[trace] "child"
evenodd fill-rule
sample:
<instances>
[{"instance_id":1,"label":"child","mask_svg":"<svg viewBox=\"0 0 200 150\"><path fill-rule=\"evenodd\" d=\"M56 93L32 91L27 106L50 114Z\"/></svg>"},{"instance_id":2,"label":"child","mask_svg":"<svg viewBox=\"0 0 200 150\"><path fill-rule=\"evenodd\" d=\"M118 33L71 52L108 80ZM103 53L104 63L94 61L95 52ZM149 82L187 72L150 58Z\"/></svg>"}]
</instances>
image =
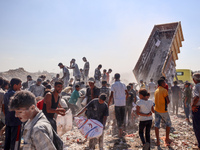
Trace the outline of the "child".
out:
<instances>
[{"instance_id":1,"label":"child","mask_svg":"<svg viewBox=\"0 0 200 150\"><path fill-rule=\"evenodd\" d=\"M142 88L139 92L139 96L140 100L136 103L137 105L136 110L138 116L139 114L139 122L140 120L139 127L139 135L141 140L143 144L143 149L150 149L150 131L152 123L152 111L154 114L153 101L148 100L148 94L147 90ZM144 128L146 128L145 136L146 140L145 142L144 135Z\"/></svg>"},{"instance_id":2,"label":"child","mask_svg":"<svg viewBox=\"0 0 200 150\"><path fill-rule=\"evenodd\" d=\"M53 129L51 125L45 116L43 112L38 110L36 106L36 101L35 97L31 92L23 90L24 91L17 91L13 98L12 96L9 106L10 110L15 111L15 116L19 118L21 122L26 122L24 126L23 138L24 140L23 149L39 150L40 149L56 150L56 149L60 150L63 149L63 143Z\"/></svg>"}]
</instances>

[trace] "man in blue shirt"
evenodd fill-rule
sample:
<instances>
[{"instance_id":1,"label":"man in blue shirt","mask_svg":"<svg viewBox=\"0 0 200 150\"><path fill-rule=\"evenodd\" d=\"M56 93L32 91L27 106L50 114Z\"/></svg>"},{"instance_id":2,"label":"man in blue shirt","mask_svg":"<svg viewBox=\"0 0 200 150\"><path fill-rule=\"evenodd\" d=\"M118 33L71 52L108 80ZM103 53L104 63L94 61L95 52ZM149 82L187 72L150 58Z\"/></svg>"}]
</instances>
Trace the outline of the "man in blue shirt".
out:
<instances>
[{"instance_id":1,"label":"man in blue shirt","mask_svg":"<svg viewBox=\"0 0 200 150\"><path fill-rule=\"evenodd\" d=\"M19 148L19 143L16 143L16 141L19 141L20 137L21 123L20 119L15 117L15 112L13 111L9 111L8 105L9 107L10 98L14 95L16 91L20 91L20 90L22 86L21 84L22 82L20 79L16 78L12 78L10 82L10 88L6 93L4 96L4 100L5 114L5 122L6 126L5 133L5 141L4 150L10 150L8 149L14 150L16 146Z\"/></svg>"}]
</instances>

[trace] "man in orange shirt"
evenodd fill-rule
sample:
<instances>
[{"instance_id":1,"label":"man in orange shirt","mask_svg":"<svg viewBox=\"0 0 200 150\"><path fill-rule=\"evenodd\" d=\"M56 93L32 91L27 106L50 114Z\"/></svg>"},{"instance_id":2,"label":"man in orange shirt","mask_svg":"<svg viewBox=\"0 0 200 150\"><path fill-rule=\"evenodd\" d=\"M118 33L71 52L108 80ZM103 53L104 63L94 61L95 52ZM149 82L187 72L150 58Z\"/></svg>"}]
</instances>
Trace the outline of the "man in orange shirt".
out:
<instances>
[{"instance_id":1,"label":"man in orange shirt","mask_svg":"<svg viewBox=\"0 0 200 150\"><path fill-rule=\"evenodd\" d=\"M162 118L163 119L166 125L166 137L165 141L168 146L170 142L169 136L171 124L171 120L169 114L167 110L167 106L170 102L169 98L168 97L168 92L165 88L166 85L165 80L159 78L158 83L159 86L155 92L155 124L155 132L157 140L157 146L161 145L160 144L159 135L160 122Z\"/></svg>"}]
</instances>

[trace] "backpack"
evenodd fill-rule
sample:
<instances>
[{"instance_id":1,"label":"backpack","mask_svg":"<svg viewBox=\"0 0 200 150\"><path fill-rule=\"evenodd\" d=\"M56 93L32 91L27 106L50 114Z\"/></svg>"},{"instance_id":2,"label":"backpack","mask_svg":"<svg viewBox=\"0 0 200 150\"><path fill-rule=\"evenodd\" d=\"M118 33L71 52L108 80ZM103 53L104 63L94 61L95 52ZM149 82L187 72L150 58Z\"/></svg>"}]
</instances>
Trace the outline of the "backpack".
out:
<instances>
[{"instance_id":1,"label":"backpack","mask_svg":"<svg viewBox=\"0 0 200 150\"><path fill-rule=\"evenodd\" d=\"M53 140L54 146L55 146L57 150L63 150L63 142L53 128L52 127L53 133Z\"/></svg>"}]
</instances>

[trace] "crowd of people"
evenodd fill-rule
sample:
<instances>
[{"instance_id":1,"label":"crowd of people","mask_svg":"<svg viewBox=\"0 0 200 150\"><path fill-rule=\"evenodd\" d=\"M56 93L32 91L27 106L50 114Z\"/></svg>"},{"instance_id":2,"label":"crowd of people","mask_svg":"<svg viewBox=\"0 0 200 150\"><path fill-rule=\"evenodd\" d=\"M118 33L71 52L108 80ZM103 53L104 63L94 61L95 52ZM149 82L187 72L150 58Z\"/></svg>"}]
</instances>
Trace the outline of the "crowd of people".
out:
<instances>
[{"instance_id":1,"label":"crowd of people","mask_svg":"<svg viewBox=\"0 0 200 150\"><path fill-rule=\"evenodd\" d=\"M69 68L61 63L57 64L63 71L63 77L58 74L51 80L46 79L45 75L40 75L35 82L30 75L27 75L27 81L23 82L18 78L12 78L10 82L0 77L0 102L1 120L5 125L1 130L0 135L5 131L5 139L4 150L10 150L18 149L23 142L23 149L63 149L63 142L57 134L56 118L57 114L64 116L67 109L71 109L73 116L76 117L83 115L90 119L98 120L106 129L106 124L109 120L113 120L113 128L117 130L120 143L125 141L124 136L127 130L133 128L134 124L134 120L139 119L139 124L138 129L143 149L150 149L150 135L152 124L154 119L155 132L158 146L160 145L159 130L162 120L166 127L166 137L165 142L168 146L171 141L169 137L170 129L172 125L170 117L171 112L177 116L180 112L180 107L184 108L185 115L187 123L193 125L194 132L200 148L200 102L199 98L200 94L200 73L193 74L194 85L186 81L182 87L178 86L178 82L174 80L173 87L163 76L155 83L152 78L148 84L141 79L138 88L136 83L130 83L126 86L120 79L120 74L115 72L114 81L111 85L110 78L111 69L101 71L102 66L100 63L95 70L93 77L89 77L90 65L86 58L83 56L84 67L80 70L75 59L71 59ZM100 137L89 140L89 149L95 149L95 146L98 142L100 150L104 149L103 146L104 132ZM109 118L109 108L114 106L115 118ZM70 75L69 69L73 69L73 79ZM192 123L190 121L192 117Z\"/></svg>"}]
</instances>

